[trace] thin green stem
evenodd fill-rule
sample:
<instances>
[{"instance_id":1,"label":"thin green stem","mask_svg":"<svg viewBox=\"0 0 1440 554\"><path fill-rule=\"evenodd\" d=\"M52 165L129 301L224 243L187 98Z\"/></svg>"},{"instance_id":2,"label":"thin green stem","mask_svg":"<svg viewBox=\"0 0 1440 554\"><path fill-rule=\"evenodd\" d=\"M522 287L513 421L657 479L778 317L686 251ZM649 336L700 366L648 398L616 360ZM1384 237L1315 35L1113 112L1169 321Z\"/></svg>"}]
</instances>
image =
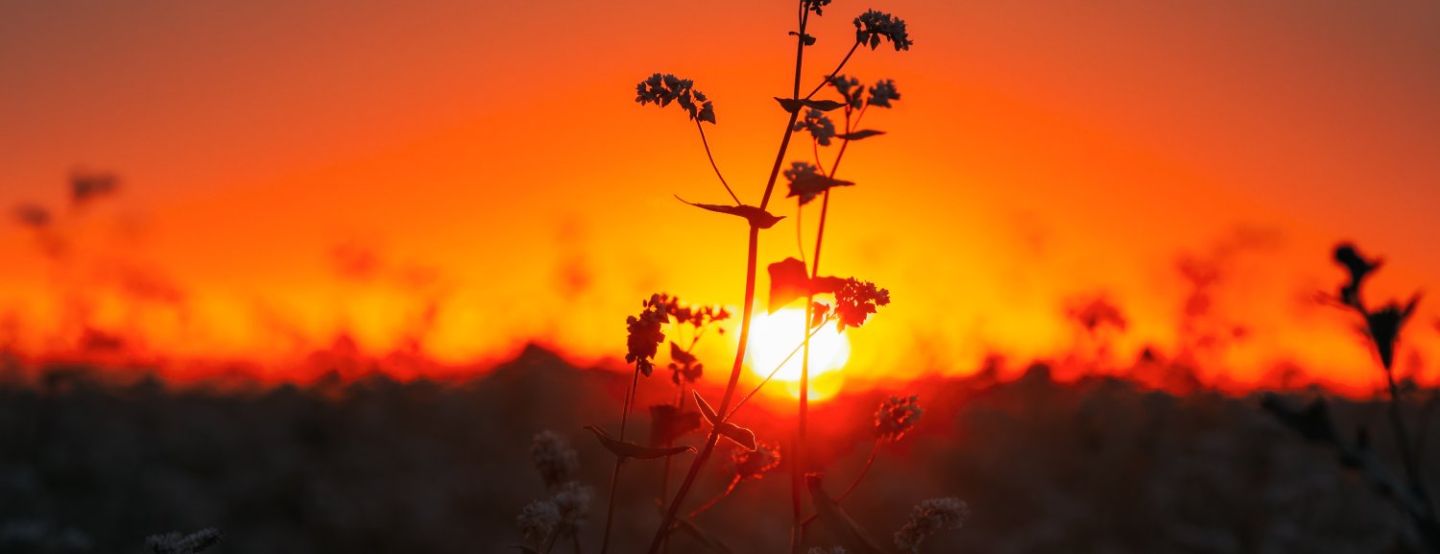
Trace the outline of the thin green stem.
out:
<instances>
[{"instance_id":1,"label":"thin green stem","mask_svg":"<svg viewBox=\"0 0 1440 554\"><path fill-rule=\"evenodd\" d=\"M608 552L615 510L616 498L621 470L625 458L617 456L611 479L609 495L607 502L607 508L606 523L604 529L601 549L601 553L604 554ZM632 405L638 384L640 372L638 365L632 373L632 382L627 392L622 412L622 420L619 432L619 440L624 441L629 413Z\"/></svg>"},{"instance_id":2,"label":"thin green stem","mask_svg":"<svg viewBox=\"0 0 1440 554\"><path fill-rule=\"evenodd\" d=\"M860 471L845 490L835 498L836 503L842 502L850 496L858 487L858 486L871 469L877 457L881 444L880 440L876 439L873 443L865 463ZM802 522L802 526L807 527L817 519L818 514L813 514Z\"/></svg>"},{"instance_id":3,"label":"thin green stem","mask_svg":"<svg viewBox=\"0 0 1440 554\"><path fill-rule=\"evenodd\" d=\"M695 122L698 131L708 159L711 166L722 185L738 206L743 204L723 176L715 160L704 131L702 123L697 119Z\"/></svg>"},{"instance_id":4,"label":"thin green stem","mask_svg":"<svg viewBox=\"0 0 1440 554\"><path fill-rule=\"evenodd\" d=\"M693 519L712 508L725 498L729 496L738 486L743 479L737 475L731 480L727 486L721 493L702 504L690 512L686 518Z\"/></svg>"},{"instance_id":5,"label":"thin green stem","mask_svg":"<svg viewBox=\"0 0 1440 554\"><path fill-rule=\"evenodd\" d=\"M852 46L846 54L837 65L835 69L828 74L821 82L803 98L808 100L816 94L839 73L848 62L861 44L858 40Z\"/></svg>"}]
</instances>

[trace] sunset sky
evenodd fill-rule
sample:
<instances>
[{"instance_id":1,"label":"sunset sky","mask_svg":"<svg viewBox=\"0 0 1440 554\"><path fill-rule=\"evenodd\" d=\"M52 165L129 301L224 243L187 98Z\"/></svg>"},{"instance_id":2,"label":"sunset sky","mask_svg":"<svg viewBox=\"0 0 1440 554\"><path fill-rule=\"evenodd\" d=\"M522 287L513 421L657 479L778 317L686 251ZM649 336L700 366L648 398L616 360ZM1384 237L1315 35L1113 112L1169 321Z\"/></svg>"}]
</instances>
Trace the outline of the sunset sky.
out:
<instances>
[{"instance_id":1,"label":"sunset sky","mask_svg":"<svg viewBox=\"0 0 1440 554\"><path fill-rule=\"evenodd\" d=\"M743 199L757 202L786 117L770 97L787 94L793 63L793 7L786 3L522 2L0 2L0 207L46 205L69 247L62 257L46 257L35 233L7 217L0 238L0 344L33 357L73 351L85 324L120 336L144 359L259 360L279 366L350 332L364 352L382 355L408 343L444 365L502 359L534 339L586 361L624 355L624 320L651 291L666 290L696 303L740 303L746 232L736 221L689 208L674 200L724 201L692 126L679 111L636 106L633 84L656 70L688 77L714 100L719 124L707 131L719 162ZM1351 387L1368 387L1379 377L1345 314L1314 299L1340 282L1329 248L1343 238L1387 259L1371 301L1440 288L1440 4L1433 2L949 2L836 0L816 25L804 81L815 84L851 44L853 17L870 6L906 18L916 45L908 52L863 50L845 71L865 81L894 77L903 96L894 109L865 117L888 135L854 144L838 177L859 183L835 194L822 273L859 276L890 288L896 302L856 332L846 372L855 379L972 372L988 352L1054 358L1076 349L1077 332L1064 311L1075 300L1107 295L1130 319L1115 348L1126 361L1147 344L1175 351L1189 285L1178 269L1183 260L1219 270L1211 325L1245 332L1200 370L1215 379L1250 384L1283 361ZM1439 298L1431 297L1407 331L1406 365L1440 376ZM119 174L121 193L78 209L68 208L66 181L76 170ZM762 236L763 263L795 255L794 201L774 205L788 219ZM720 367L726 345L716 340L708 353ZM787 158L810 159L808 139Z\"/></svg>"}]
</instances>

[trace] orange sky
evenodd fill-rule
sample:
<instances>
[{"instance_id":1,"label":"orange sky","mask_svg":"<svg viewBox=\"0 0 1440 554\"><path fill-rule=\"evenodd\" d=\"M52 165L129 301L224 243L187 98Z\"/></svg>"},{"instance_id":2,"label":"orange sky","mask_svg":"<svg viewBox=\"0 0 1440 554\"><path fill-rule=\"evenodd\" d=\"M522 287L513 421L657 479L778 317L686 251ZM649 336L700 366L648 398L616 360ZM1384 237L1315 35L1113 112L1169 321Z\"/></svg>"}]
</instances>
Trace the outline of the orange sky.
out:
<instances>
[{"instance_id":1,"label":"orange sky","mask_svg":"<svg viewBox=\"0 0 1440 554\"><path fill-rule=\"evenodd\" d=\"M736 304L741 293L744 238L738 223L679 205L671 193L699 201L722 199L691 126L679 112L633 105L633 83L656 70L686 75L715 100L720 124L709 133L718 158L743 198L758 199L784 116L769 97L785 93L793 62L788 3L750 1L656 5L650 2L432 2L421 5L353 1L342 3L0 2L0 207L27 202L63 207L65 177L74 167L114 171L125 180L121 196L62 222L75 246L64 264L44 259L27 229L0 228L0 338L31 354L68 348L66 311L125 336L154 356L276 360L301 354L350 329L366 352L384 353L414 336L427 354L451 364L502 356L535 337L583 359L621 353L625 317L647 293L661 288L698 302ZM840 175L859 184L836 195L823 272L858 275L890 287L897 302L856 333L849 372L859 377L971 371L990 350L1029 356L1061 356L1075 345L1062 307L1075 296L1108 292L1132 320L1116 347L1128 355L1149 342L1173 349L1187 286L1175 268L1182 255L1219 264L1224 278L1215 293L1220 322L1245 325L1249 335L1204 371L1244 383L1281 360L1295 360L1317 375L1364 387L1375 375L1342 314L1310 300L1341 277L1327 260L1329 245L1345 237L1389 258L1375 296L1440 289L1436 217L1440 207L1440 7L1433 3L1108 2L1103 5L887 0L873 6L907 18L916 45L910 52L864 51L846 71L867 80L894 77L903 95L895 110L866 117L890 134L855 145ZM838 0L819 22L806 81L817 80L850 44L852 16L873 5ZM1440 348L1433 298L1407 336L1432 376ZM178 304L133 299L118 292L135 280L162 282L183 293ZM794 255L794 228L790 219L763 236L762 260ZM376 268L361 279L337 271L336 250L376 259Z\"/></svg>"}]
</instances>

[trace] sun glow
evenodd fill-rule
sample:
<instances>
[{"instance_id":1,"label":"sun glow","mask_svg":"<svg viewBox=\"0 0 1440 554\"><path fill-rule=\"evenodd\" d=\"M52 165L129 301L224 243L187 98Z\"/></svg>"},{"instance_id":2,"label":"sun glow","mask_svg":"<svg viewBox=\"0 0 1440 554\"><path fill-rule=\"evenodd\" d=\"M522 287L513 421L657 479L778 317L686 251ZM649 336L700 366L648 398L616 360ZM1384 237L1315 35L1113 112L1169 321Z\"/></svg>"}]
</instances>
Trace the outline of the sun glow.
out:
<instances>
[{"instance_id":1,"label":"sun glow","mask_svg":"<svg viewBox=\"0 0 1440 554\"><path fill-rule=\"evenodd\" d=\"M752 324L750 345L747 351L747 358L752 372L762 379L784 361L772 380L779 382L791 395L798 395L802 364L801 353L797 348L803 341L802 323L805 315L802 309L790 308L767 314L758 314ZM811 384L811 397L818 400L833 395L839 388L842 368L850 356L850 344L847 338L832 325L827 325L815 333L811 340L810 368Z\"/></svg>"}]
</instances>

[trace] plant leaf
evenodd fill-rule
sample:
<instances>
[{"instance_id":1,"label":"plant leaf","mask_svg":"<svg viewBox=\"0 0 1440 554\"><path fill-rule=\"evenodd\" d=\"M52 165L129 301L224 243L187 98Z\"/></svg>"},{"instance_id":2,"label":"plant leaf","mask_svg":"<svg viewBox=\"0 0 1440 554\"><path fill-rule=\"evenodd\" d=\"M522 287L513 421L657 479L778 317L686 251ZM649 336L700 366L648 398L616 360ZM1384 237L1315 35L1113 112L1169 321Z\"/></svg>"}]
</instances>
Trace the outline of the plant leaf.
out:
<instances>
[{"instance_id":1,"label":"plant leaf","mask_svg":"<svg viewBox=\"0 0 1440 554\"><path fill-rule=\"evenodd\" d=\"M865 554L883 554L882 550L869 539L864 531L823 488L821 476L815 473L810 473L805 476L807 485L817 512L817 517L837 540L850 551Z\"/></svg>"},{"instance_id":2,"label":"plant leaf","mask_svg":"<svg viewBox=\"0 0 1440 554\"><path fill-rule=\"evenodd\" d=\"M746 219L751 225L760 229L768 229L785 218L781 216L776 216L758 207L747 205L725 205L694 203L677 196L675 197L682 202L705 210L739 216Z\"/></svg>"},{"instance_id":3,"label":"plant leaf","mask_svg":"<svg viewBox=\"0 0 1440 554\"><path fill-rule=\"evenodd\" d=\"M605 431L597 427L588 425L583 428L591 431L607 449L621 458L653 459L671 456L689 451L694 452L693 448L688 446L664 447L647 447L635 443L617 440L608 435Z\"/></svg>"},{"instance_id":4,"label":"plant leaf","mask_svg":"<svg viewBox=\"0 0 1440 554\"><path fill-rule=\"evenodd\" d=\"M790 191L787 197L800 196L802 204L808 203L814 196L824 192L833 187L840 186L853 186L855 182L835 179L818 173L806 174L796 177L790 184Z\"/></svg>"},{"instance_id":5,"label":"plant leaf","mask_svg":"<svg viewBox=\"0 0 1440 554\"><path fill-rule=\"evenodd\" d=\"M825 112L831 111L846 106L845 103L832 100L821 100L799 99L775 97L775 99L787 113L796 113L803 107L807 107Z\"/></svg>"},{"instance_id":6,"label":"plant leaf","mask_svg":"<svg viewBox=\"0 0 1440 554\"><path fill-rule=\"evenodd\" d=\"M805 263L793 257L770 264L768 270L770 278L769 311L773 312L796 299L806 297L810 290L810 280L807 275Z\"/></svg>"},{"instance_id":7,"label":"plant leaf","mask_svg":"<svg viewBox=\"0 0 1440 554\"><path fill-rule=\"evenodd\" d=\"M698 391L692 390L692 394L702 415L712 426L719 423L719 416L707 401L705 401Z\"/></svg>"},{"instance_id":8,"label":"plant leaf","mask_svg":"<svg viewBox=\"0 0 1440 554\"><path fill-rule=\"evenodd\" d=\"M720 417L713 408L703 398L698 391L691 391L694 397L702 415L714 428L716 433L730 440L736 444L750 451L754 451L758 445L755 433L749 429L727 421L720 421Z\"/></svg>"},{"instance_id":9,"label":"plant leaf","mask_svg":"<svg viewBox=\"0 0 1440 554\"><path fill-rule=\"evenodd\" d=\"M865 129L837 135L835 137L843 140L856 141L873 136L885 134L883 131L869 129Z\"/></svg>"}]
</instances>

